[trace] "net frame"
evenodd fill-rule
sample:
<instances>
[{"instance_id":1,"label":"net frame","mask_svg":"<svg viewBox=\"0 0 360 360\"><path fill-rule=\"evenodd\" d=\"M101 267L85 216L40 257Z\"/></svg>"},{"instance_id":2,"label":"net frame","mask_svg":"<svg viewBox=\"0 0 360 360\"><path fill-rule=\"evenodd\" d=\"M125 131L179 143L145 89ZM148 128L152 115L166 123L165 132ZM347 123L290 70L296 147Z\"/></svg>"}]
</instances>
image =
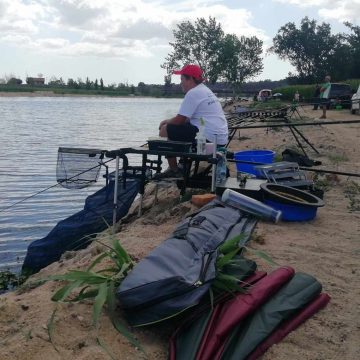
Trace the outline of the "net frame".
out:
<instances>
[{"instance_id":1,"label":"net frame","mask_svg":"<svg viewBox=\"0 0 360 360\"><path fill-rule=\"evenodd\" d=\"M103 164L102 160L104 156L105 150L89 148L78 148L58 147L58 153L56 171L56 177L58 184L67 189L81 189L90 186L97 181L100 173L101 167Z\"/></svg>"}]
</instances>

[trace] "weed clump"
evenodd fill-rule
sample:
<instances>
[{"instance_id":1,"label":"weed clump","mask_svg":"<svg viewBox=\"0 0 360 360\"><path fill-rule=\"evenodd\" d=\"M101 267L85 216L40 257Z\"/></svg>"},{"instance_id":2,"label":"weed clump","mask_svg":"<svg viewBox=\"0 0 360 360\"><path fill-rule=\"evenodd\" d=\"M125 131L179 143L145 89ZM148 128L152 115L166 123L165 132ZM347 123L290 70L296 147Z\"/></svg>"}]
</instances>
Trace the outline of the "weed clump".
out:
<instances>
[{"instance_id":1,"label":"weed clump","mask_svg":"<svg viewBox=\"0 0 360 360\"><path fill-rule=\"evenodd\" d=\"M349 203L348 208L351 212L356 211L360 211L360 185L353 181L351 181L346 184L344 191L345 197L349 199Z\"/></svg>"}]
</instances>

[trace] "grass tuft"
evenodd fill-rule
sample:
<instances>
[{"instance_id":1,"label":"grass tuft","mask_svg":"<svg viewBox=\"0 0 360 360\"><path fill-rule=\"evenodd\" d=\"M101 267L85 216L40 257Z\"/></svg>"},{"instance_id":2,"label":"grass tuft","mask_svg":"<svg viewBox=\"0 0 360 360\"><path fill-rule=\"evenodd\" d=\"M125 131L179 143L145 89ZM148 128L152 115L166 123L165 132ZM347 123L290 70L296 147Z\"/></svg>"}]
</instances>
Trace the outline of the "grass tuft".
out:
<instances>
[{"instance_id":1,"label":"grass tuft","mask_svg":"<svg viewBox=\"0 0 360 360\"><path fill-rule=\"evenodd\" d=\"M116 238L110 235L112 242L111 246L101 243L107 250L98 256L84 271L76 270L71 270L64 274L50 276L47 280L62 281L67 282L52 296L52 300L56 302L79 302L85 300L93 300L92 324L98 330L102 311L106 311L115 329L124 336L137 348L144 351L138 342L124 324L122 324L115 313L116 305L115 290L134 266L134 262ZM48 323L49 337L52 341L52 333L55 311L54 311ZM110 354L100 339L97 339L98 344ZM95 271L101 264L106 260L106 267ZM110 266L107 264L111 262Z\"/></svg>"},{"instance_id":2,"label":"grass tuft","mask_svg":"<svg viewBox=\"0 0 360 360\"><path fill-rule=\"evenodd\" d=\"M349 203L348 208L351 212L356 211L360 211L360 185L354 181L350 181L345 185L344 194L345 192L345 197L349 199Z\"/></svg>"}]
</instances>

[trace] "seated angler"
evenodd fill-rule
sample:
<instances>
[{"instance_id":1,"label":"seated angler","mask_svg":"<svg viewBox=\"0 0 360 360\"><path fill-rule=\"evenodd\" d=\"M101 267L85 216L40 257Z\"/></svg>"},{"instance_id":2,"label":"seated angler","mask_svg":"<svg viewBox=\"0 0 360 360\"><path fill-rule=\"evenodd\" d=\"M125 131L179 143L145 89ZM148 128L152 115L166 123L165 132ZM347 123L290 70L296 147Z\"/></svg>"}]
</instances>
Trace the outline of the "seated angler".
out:
<instances>
[{"instance_id":1,"label":"seated angler","mask_svg":"<svg viewBox=\"0 0 360 360\"><path fill-rule=\"evenodd\" d=\"M204 119L205 127L205 134L207 141L214 142L216 134L218 146L226 146L228 139L228 127L226 119L219 100L216 96L203 82L204 81L202 69L197 65L186 65L180 70L172 72L174 74L181 75L181 86L185 96L181 104L178 114L173 118L161 121L159 127L159 135L174 141L194 142L196 135L200 128L201 118ZM179 177L183 175L178 167L176 158L168 158L169 168L163 173L157 175L157 178Z\"/></svg>"}]
</instances>

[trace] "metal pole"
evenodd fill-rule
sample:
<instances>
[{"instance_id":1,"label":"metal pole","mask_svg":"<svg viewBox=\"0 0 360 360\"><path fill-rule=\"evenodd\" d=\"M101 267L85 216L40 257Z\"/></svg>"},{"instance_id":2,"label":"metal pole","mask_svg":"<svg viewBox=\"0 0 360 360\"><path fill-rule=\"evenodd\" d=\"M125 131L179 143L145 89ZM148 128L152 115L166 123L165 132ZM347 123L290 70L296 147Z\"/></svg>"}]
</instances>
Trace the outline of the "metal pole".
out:
<instances>
[{"instance_id":1,"label":"metal pole","mask_svg":"<svg viewBox=\"0 0 360 360\"><path fill-rule=\"evenodd\" d=\"M293 128L306 143L318 154L319 154L319 152L310 142L295 126Z\"/></svg>"},{"instance_id":2,"label":"metal pole","mask_svg":"<svg viewBox=\"0 0 360 360\"><path fill-rule=\"evenodd\" d=\"M141 217L142 213L143 203L143 194L140 194L139 205L138 213L138 217Z\"/></svg>"},{"instance_id":3,"label":"metal pole","mask_svg":"<svg viewBox=\"0 0 360 360\"><path fill-rule=\"evenodd\" d=\"M337 171L326 170L320 169L314 169L306 167L299 167L299 169L307 171L315 172L319 173L323 173L334 174L347 176L352 177L360 177L360 174L354 173L343 172Z\"/></svg>"},{"instance_id":4,"label":"metal pole","mask_svg":"<svg viewBox=\"0 0 360 360\"><path fill-rule=\"evenodd\" d=\"M114 186L114 190L113 209L113 216L112 233L115 234L115 230L117 214L118 200L118 190L119 170L119 157L117 154L116 158L116 162Z\"/></svg>"},{"instance_id":5,"label":"metal pole","mask_svg":"<svg viewBox=\"0 0 360 360\"><path fill-rule=\"evenodd\" d=\"M215 188L216 172L217 164L213 164L212 167L212 177L211 192L214 193L215 193ZM214 143L213 154L213 158L216 159L217 145L217 135L214 135Z\"/></svg>"},{"instance_id":6,"label":"metal pole","mask_svg":"<svg viewBox=\"0 0 360 360\"><path fill-rule=\"evenodd\" d=\"M360 174L354 173L345 172L335 171L323 169L317 169L306 167L300 166L299 169L302 170L320 173L324 173L342 175L352 177L360 177ZM269 164L258 162L249 161L241 160L227 159L228 162L237 163L251 164L258 165L267 165Z\"/></svg>"},{"instance_id":7,"label":"metal pole","mask_svg":"<svg viewBox=\"0 0 360 360\"><path fill-rule=\"evenodd\" d=\"M288 127L308 126L321 125L326 125L347 124L353 124L360 123L360 120L346 120L342 121L330 121L318 122L298 123L292 123L276 124L245 126L238 126L230 127L230 130L238 129L242 130L245 129L266 128Z\"/></svg>"},{"instance_id":8,"label":"metal pole","mask_svg":"<svg viewBox=\"0 0 360 360\"><path fill-rule=\"evenodd\" d=\"M154 205L158 203L158 188L159 186L157 182L155 185L154 203Z\"/></svg>"}]
</instances>

